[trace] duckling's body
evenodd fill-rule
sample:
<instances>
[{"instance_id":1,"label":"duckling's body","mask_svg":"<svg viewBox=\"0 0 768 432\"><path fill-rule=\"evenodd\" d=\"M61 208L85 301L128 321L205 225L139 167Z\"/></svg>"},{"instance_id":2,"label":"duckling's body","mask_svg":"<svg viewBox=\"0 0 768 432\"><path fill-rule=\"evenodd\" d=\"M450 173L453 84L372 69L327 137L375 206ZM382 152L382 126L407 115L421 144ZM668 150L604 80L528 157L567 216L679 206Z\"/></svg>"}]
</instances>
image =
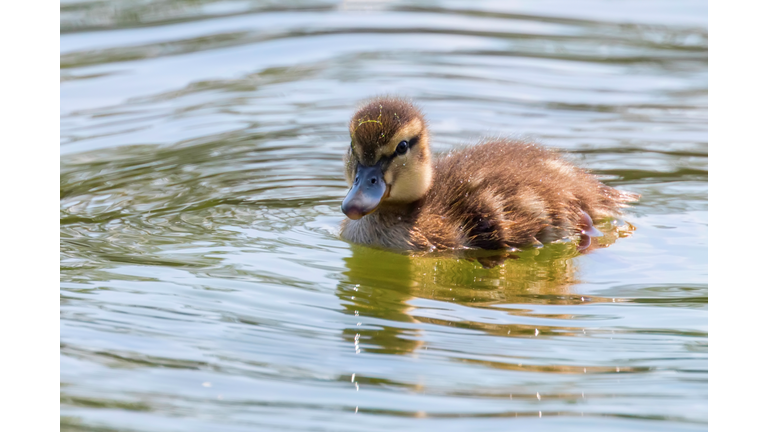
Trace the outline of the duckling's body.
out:
<instances>
[{"instance_id":1,"label":"duckling's body","mask_svg":"<svg viewBox=\"0 0 768 432\"><path fill-rule=\"evenodd\" d=\"M593 176L567 162L555 152L530 142L507 140L494 140L451 152L431 161L428 132L420 113L405 100L379 97L365 106L354 116L350 127L352 145L347 155L347 177L353 187L341 208L351 217L342 223L341 236L352 242L398 250L505 249L545 243L594 230L591 220L617 216L626 202L635 200L638 196L618 191L601 183ZM374 204L366 200L370 195L366 187L382 198ZM404 140L408 151L401 153Z\"/></svg>"}]
</instances>

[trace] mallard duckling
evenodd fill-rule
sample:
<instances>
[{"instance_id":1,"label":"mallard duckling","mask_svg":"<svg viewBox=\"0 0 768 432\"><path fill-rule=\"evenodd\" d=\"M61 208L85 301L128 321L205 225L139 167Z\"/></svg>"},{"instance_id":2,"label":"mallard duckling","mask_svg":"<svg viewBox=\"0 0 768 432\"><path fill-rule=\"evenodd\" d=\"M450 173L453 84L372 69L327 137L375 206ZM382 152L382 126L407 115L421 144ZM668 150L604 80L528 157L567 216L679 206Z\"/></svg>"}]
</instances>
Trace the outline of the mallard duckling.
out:
<instances>
[{"instance_id":1,"label":"mallard duckling","mask_svg":"<svg viewBox=\"0 0 768 432\"><path fill-rule=\"evenodd\" d=\"M344 158L346 179L351 188L340 207L348 218L342 222L341 236L351 242L404 251L428 251L454 249L510 249L541 244L565 238L599 236L591 220L617 216L626 203L635 200L640 196L619 191L601 183L596 178L566 161L555 152L531 142L505 139L487 140L474 146L452 151L433 160L430 148L430 136L422 113L407 100L391 97L378 97L368 102L354 114L349 125L351 144Z\"/></svg>"}]
</instances>

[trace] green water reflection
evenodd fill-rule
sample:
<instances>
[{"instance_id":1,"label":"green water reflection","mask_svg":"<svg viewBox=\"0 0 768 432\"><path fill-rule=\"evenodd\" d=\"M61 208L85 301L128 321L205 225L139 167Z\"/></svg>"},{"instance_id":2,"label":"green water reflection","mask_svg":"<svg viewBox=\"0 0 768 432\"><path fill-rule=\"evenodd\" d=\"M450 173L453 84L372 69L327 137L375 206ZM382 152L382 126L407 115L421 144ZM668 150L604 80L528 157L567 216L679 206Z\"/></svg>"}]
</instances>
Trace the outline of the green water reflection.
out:
<instances>
[{"instance_id":1,"label":"green water reflection","mask_svg":"<svg viewBox=\"0 0 768 432\"><path fill-rule=\"evenodd\" d=\"M446 302L473 308L492 308L496 305L521 304L584 304L585 298L571 291L571 286L579 283L576 257L610 245L620 236L627 236L631 231L624 225L620 231L609 223L600 226L606 233L603 238L597 238L590 249L581 252L573 242L549 245L540 249L530 249L510 254L510 258L498 260L503 263L489 268L476 261L494 252L476 253L470 258L454 254L414 256L354 245L352 257L343 259L348 270L343 273L346 277L337 290L337 295L342 302L346 313L400 323L425 323L477 330L493 336L526 337L551 334L567 335L580 329L559 327L555 329L525 325L499 325L452 321L413 316L410 302L417 298ZM378 325L373 328L348 328L344 330L345 339L353 342L360 350L385 354L409 354L423 346L417 330L401 326ZM616 301L597 297L589 297L588 302ZM570 315L552 315L556 319L570 319Z\"/></svg>"}]
</instances>

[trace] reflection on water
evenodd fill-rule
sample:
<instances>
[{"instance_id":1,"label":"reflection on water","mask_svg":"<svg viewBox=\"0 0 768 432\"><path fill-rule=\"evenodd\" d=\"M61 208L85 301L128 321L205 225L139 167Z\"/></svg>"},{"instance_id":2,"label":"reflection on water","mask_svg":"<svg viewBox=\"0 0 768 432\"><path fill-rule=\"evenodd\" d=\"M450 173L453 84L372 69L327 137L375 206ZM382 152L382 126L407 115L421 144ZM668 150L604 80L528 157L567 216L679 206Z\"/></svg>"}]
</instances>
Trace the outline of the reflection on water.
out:
<instances>
[{"instance_id":1,"label":"reflection on water","mask_svg":"<svg viewBox=\"0 0 768 432\"><path fill-rule=\"evenodd\" d=\"M137 431L368 430L621 430L626 429L705 430L707 426L708 341L707 230L707 5L699 1L418 1L79 1L61 3L61 430ZM574 243L563 243L517 252L502 261L489 254L406 255L350 245L337 237L345 188L340 157L348 144L347 121L359 100L381 92L411 96L429 119L436 152L473 143L482 135L527 136L561 149L577 164L594 171L610 186L642 194L642 200L627 211L626 224L600 226L606 234L582 253Z\"/></svg>"},{"instance_id":2,"label":"reflection on water","mask_svg":"<svg viewBox=\"0 0 768 432\"><path fill-rule=\"evenodd\" d=\"M588 298L571 291L570 287L579 283L574 257L612 244L619 235L625 236L629 233L625 227L620 230L604 224L605 236L596 239L588 251L582 251L573 243L553 244L543 248L517 252L500 264L490 267L477 262L477 258L490 253L478 253L476 258L452 256L437 258L434 253L423 256L410 256L356 245L352 246L352 256L344 259L347 269L343 274L347 277L338 286L337 293L346 313L359 317L376 318L374 326L357 325L344 330L345 339L354 343L356 351L395 354L410 354L422 347L422 338L413 328L383 325L384 322L424 323L475 330L495 336L524 337L553 334L570 335L570 329L562 327L552 328L520 324L508 325L485 323L453 323L450 319L440 318L440 308L427 315L409 304L419 299L426 299L478 309L488 309L511 304L573 305L617 300L592 296ZM555 314L551 318L567 320L574 318L569 314Z\"/></svg>"},{"instance_id":3,"label":"reflection on water","mask_svg":"<svg viewBox=\"0 0 768 432\"><path fill-rule=\"evenodd\" d=\"M559 245L544 249L542 254L539 250L528 251L513 262L487 269L463 259L436 259L413 257L357 246L353 247L353 255L345 260L348 270L343 274L348 278L339 285L337 293L347 312L358 316L402 323L426 323L451 326L452 322L436 317L417 316L410 302L417 299L428 299L477 308L491 308L497 304L503 304L562 300L566 304L570 296L568 287L575 282L573 264L570 259L575 255L572 247L564 248ZM422 339L414 328L374 325L344 329L345 339L356 343L357 350L391 354L409 354L422 347ZM529 326L504 326L469 323L459 327L485 332L492 335L530 336L534 330Z\"/></svg>"}]
</instances>

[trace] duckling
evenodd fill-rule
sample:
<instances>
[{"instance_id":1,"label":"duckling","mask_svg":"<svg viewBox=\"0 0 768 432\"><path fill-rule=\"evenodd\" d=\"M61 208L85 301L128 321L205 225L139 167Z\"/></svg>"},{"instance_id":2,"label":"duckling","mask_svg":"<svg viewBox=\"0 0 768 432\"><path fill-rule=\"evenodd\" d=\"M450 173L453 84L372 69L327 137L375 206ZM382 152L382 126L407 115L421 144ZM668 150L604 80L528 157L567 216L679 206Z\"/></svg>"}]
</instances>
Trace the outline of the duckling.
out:
<instances>
[{"instance_id":1,"label":"duckling","mask_svg":"<svg viewBox=\"0 0 768 432\"><path fill-rule=\"evenodd\" d=\"M377 97L364 104L353 116L349 125L351 143L344 157L345 177L350 189L340 208L348 218L342 222L341 236L350 242L400 251L441 251L456 249L512 250L578 236L582 239L601 235L593 226L593 220L616 217L627 203L638 199L639 195L619 191L603 184L594 176L566 161L556 152L529 141L505 139L488 139L470 147L451 151L433 160L427 124L420 110L407 100L395 97Z\"/></svg>"}]
</instances>

